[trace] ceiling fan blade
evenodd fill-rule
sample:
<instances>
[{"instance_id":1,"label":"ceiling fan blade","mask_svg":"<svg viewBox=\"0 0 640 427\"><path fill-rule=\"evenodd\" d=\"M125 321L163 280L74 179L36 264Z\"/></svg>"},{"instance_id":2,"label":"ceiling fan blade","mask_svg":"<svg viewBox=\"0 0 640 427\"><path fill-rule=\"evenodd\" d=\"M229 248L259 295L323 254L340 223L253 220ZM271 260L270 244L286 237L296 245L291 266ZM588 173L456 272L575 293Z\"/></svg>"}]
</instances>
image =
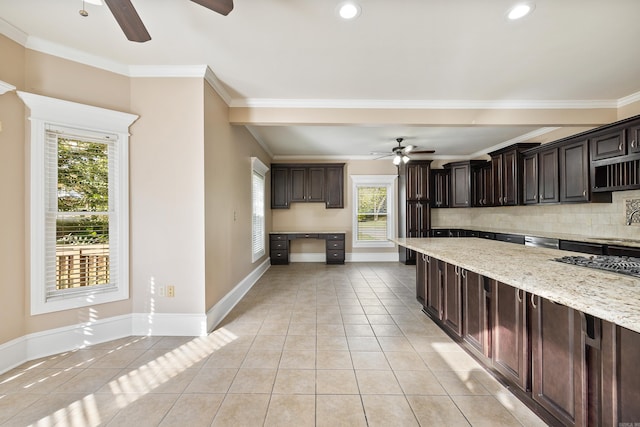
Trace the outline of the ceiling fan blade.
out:
<instances>
[{"instance_id":1,"label":"ceiling fan blade","mask_svg":"<svg viewBox=\"0 0 640 427\"><path fill-rule=\"evenodd\" d=\"M380 156L373 159L374 160L376 160L392 156L392 154L384 154ZM378 155L383 153L370 153L373 155Z\"/></svg>"},{"instance_id":2,"label":"ceiling fan blade","mask_svg":"<svg viewBox=\"0 0 640 427\"><path fill-rule=\"evenodd\" d=\"M138 42L145 42L151 40L151 38L147 30L130 0L104 0L116 20L126 36L128 40Z\"/></svg>"},{"instance_id":3,"label":"ceiling fan blade","mask_svg":"<svg viewBox=\"0 0 640 427\"><path fill-rule=\"evenodd\" d=\"M233 0L190 0L194 2L218 13L222 15L226 16L232 11L234 6L233 4Z\"/></svg>"},{"instance_id":4,"label":"ceiling fan blade","mask_svg":"<svg viewBox=\"0 0 640 427\"><path fill-rule=\"evenodd\" d=\"M411 154L431 154L435 153L435 150L418 150L414 151L411 151Z\"/></svg>"}]
</instances>

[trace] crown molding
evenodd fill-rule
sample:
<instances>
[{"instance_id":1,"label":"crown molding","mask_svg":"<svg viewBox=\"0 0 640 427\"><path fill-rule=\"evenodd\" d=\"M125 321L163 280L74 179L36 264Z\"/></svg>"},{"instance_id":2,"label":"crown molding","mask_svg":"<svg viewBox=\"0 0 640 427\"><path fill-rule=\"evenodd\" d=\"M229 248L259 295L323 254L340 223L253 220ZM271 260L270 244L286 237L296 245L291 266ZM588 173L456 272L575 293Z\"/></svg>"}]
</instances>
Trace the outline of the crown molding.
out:
<instances>
[{"instance_id":1,"label":"crown molding","mask_svg":"<svg viewBox=\"0 0 640 427\"><path fill-rule=\"evenodd\" d=\"M555 130L560 129L559 127L543 127L503 142L471 154L468 158L472 159L486 154L509 146L517 143L530 141L533 138L546 134Z\"/></svg>"},{"instance_id":2,"label":"crown molding","mask_svg":"<svg viewBox=\"0 0 640 427\"><path fill-rule=\"evenodd\" d=\"M204 73L204 78L209 84L223 100L229 107L232 101L232 97L225 88L221 81L220 81L210 67L207 66Z\"/></svg>"},{"instance_id":3,"label":"crown molding","mask_svg":"<svg viewBox=\"0 0 640 427\"><path fill-rule=\"evenodd\" d=\"M316 108L339 109L579 109L618 108L618 100L489 100L485 101L469 100L368 100L346 99L288 99L249 98L245 99L233 99L229 106L233 108Z\"/></svg>"},{"instance_id":4,"label":"crown molding","mask_svg":"<svg viewBox=\"0 0 640 427\"><path fill-rule=\"evenodd\" d=\"M13 91L17 88L16 87L5 82L0 80L0 95L2 95L8 92Z\"/></svg>"},{"instance_id":5,"label":"crown molding","mask_svg":"<svg viewBox=\"0 0 640 427\"><path fill-rule=\"evenodd\" d=\"M266 143L257 132L255 128L252 126L245 126L245 128L258 143L265 152L273 159L277 158L276 157Z\"/></svg>"},{"instance_id":6,"label":"crown molding","mask_svg":"<svg viewBox=\"0 0 640 427\"><path fill-rule=\"evenodd\" d=\"M617 106L619 108L629 105L633 103L638 102L640 101L640 92L636 92L636 93L631 94L622 98L618 99Z\"/></svg>"},{"instance_id":7,"label":"crown molding","mask_svg":"<svg viewBox=\"0 0 640 427\"><path fill-rule=\"evenodd\" d=\"M144 65L140 66L136 65L129 66L127 75L130 77L168 77L172 78L189 77L198 77L203 78L208 67L207 65Z\"/></svg>"},{"instance_id":8,"label":"crown molding","mask_svg":"<svg viewBox=\"0 0 640 427\"><path fill-rule=\"evenodd\" d=\"M27 42L28 36L25 32L14 26L5 20L0 17L0 33L17 43L23 46L25 46Z\"/></svg>"}]
</instances>

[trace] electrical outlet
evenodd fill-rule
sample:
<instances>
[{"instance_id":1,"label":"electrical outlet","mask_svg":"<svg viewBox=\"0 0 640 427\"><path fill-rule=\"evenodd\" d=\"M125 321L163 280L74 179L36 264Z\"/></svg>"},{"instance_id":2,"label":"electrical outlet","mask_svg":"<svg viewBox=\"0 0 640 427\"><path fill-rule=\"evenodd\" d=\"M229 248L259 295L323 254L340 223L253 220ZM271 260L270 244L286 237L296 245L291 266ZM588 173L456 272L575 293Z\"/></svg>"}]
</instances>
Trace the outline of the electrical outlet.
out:
<instances>
[{"instance_id":1,"label":"electrical outlet","mask_svg":"<svg viewBox=\"0 0 640 427\"><path fill-rule=\"evenodd\" d=\"M158 289L158 294L160 297L164 297L165 295L165 288L164 286L160 286Z\"/></svg>"},{"instance_id":2,"label":"electrical outlet","mask_svg":"<svg viewBox=\"0 0 640 427\"><path fill-rule=\"evenodd\" d=\"M168 285L167 288L167 293L166 291L167 297L173 298L171 297L175 297L175 287L172 285Z\"/></svg>"}]
</instances>

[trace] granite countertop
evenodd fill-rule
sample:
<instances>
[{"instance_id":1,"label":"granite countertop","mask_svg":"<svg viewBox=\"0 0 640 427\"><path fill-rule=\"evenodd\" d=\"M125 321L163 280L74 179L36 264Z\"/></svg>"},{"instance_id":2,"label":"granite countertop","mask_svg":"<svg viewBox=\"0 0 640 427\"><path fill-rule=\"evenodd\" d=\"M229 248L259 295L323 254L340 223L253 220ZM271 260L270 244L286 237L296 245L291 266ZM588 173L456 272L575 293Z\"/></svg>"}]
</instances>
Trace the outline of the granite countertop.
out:
<instances>
[{"instance_id":1,"label":"granite countertop","mask_svg":"<svg viewBox=\"0 0 640 427\"><path fill-rule=\"evenodd\" d=\"M466 238L397 238L392 240L399 245L436 258L529 292L640 333L640 278L557 262L552 259L564 256L576 256L575 252L527 246L491 240L465 237Z\"/></svg>"},{"instance_id":2,"label":"granite countertop","mask_svg":"<svg viewBox=\"0 0 640 427\"><path fill-rule=\"evenodd\" d=\"M630 229L630 237L636 237L633 238L599 237L577 235L561 233L539 231L531 232L524 232L520 230L516 230L472 227L433 227L433 229L458 229L496 233L514 234L521 235L541 237L552 238L562 240L577 241L582 242L602 244L618 246L636 247L640 248L640 233L637 232L637 228Z\"/></svg>"}]
</instances>

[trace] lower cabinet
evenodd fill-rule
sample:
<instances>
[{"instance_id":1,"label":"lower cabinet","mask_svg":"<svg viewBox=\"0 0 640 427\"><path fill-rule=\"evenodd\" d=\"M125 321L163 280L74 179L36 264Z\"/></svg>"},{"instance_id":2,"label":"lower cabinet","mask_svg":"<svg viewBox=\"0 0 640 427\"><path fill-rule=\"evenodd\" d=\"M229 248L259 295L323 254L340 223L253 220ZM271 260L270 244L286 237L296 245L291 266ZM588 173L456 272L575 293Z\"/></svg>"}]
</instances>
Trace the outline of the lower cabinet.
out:
<instances>
[{"instance_id":1,"label":"lower cabinet","mask_svg":"<svg viewBox=\"0 0 640 427\"><path fill-rule=\"evenodd\" d=\"M442 304L443 298L443 288L445 280L446 270L446 263L435 258L431 257L428 259L427 270L427 274L424 276L426 281L425 288L425 302L424 306L425 312L435 319L440 321L443 317L443 308Z\"/></svg>"},{"instance_id":2,"label":"lower cabinet","mask_svg":"<svg viewBox=\"0 0 640 427\"><path fill-rule=\"evenodd\" d=\"M640 419L640 369L638 369L638 355L640 355L640 334L619 326L603 321L602 326L602 412L601 425L608 426L636 426Z\"/></svg>"},{"instance_id":3,"label":"lower cabinet","mask_svg":"<svg viewBox=\"0 0 640 427\"><path fill-rule=\"evenodd\" d=\"M527 314L526 293L523 291L498 281L493 281L492 310L492 357L493 367L509 381L524 391L528 391L530 387L529 378L530 378L529 351L527 328Z\"/></svg>"},{"instance_id":4,"label":"lower cabinet","mask_svg":"<svg viewBox=\"0 0 640 427\"><path fill-rule=\"evenodd\" d=\"M452 264L447 263L444 283L442 304L443 306L443 318L442 316L443 325L448 331L457 337L462 337L462 275L463 269Z\"/></svg>"},{"instance_id":5,"label":"lower cabinet","mask_svg":"<svg viewBox=\"0 0 640 427\"><path fill-rule=\"evenodd\" d=\"M428 268L430 263L430 257L425 254L418 253L417 256L416 267L416 297L417 301L425 305L426 297L426 288L428 272Z\"/></svg>"},{"instance_id":6,"label":"lower cabinet","mask_svg":"<svg viewBox=\"0 0 640 427\"><path fill-rule=\"evenodd\" d=\"M470 349L475 355L486 363L490 360L491 354L491 342L489 310L491 295L491 281L483 276L473 272L463 270L463 276L462 298L463 304L463 339Z\"/></svg>"},{"instance_id":7,"label":"lower cabinet","mask_svg":"<svg viewBox=\"0 0 640 427\"><path fill-rule=\"evenodd\" d=\"M581 313L571 308L550 301L535 295L530 296L532 358L532 398L565 426L585 426L587 417L585 377L586 349L582 335L582 324Z\"/></svg>"}]
</instances>

